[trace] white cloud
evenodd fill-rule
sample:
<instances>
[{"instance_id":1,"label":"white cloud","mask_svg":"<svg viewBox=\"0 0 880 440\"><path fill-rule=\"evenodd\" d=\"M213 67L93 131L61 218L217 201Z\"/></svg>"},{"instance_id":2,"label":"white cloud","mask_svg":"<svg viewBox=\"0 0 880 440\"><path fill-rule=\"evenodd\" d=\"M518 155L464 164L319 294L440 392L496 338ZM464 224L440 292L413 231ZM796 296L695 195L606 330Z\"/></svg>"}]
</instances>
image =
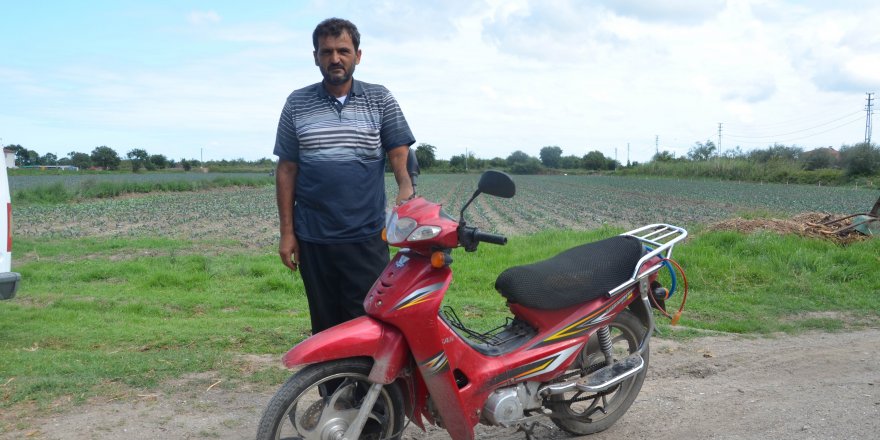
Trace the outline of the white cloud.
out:
<instances>
[{"instance_id":1,"label":"white cloud","mask_svg":"<svg viewBox=\"0 0 880 440\"><path fill-rule=\"evenodd\" d=\"M188 22L194 25L199 26L218 23L221 21L221 17L217 12L213 11L192 11L187 15Z\"/></svg>"},{"instance_id":2,"label":"white cloud","mask_svg":"<svg viewBox=\"0 0 880 440\"><path fill-rule=\"evenodd\" d=\"M56 153L65 154L76 142L100 144L131 138L149 151L179 157L173 152L211 146L212 154L258 158L270 155L275 126L284 98L292 90L321 80L311 58L311 31L320 19L338 15L353 20L362 31L364 57L355 77L387 86L399 100L419 142L432 143L444 159L469 149L482 158L503 157L518 149L536 156L544 145L559 145L567 156L598 149L609 156L631 144L634 160L647 160L654 151L654 136L659 134L662 148L684 153L695 142L716 136L719 121L733 129L755 123L794 119L804 113L815 113L820 123L862 108L865 91L880 91L880 30L870 21L880 13L878 6L863 2L864 9L815 1L735 0L643 2L632 0L555 1L515 0L425 2L341 0L269 7L257 14L236 14L229 8L212 11L175 11L174 41L187 50L172 62L152 63L148 44L143 63L113 64L114 53L99 53L92 58L39 71L14 63L0 69L0 98L27 118L67 129L33 131L35 140L57 132ZM846 132L814 142L835 145L850 141ZM781 126L777 134L800 128L790 124ZM13 117L0 111L0 122Z\"/></svg>"}]
</instances>

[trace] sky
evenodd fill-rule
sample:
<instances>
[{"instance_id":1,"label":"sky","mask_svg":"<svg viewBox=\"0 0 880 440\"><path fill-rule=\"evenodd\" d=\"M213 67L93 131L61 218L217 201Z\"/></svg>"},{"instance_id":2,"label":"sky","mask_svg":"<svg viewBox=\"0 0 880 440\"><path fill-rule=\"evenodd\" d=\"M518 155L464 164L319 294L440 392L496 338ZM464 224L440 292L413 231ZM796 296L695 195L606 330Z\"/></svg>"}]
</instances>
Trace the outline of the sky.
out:
<instances>
[{"instance_id":1,"label":"sky","mask_svg":"<svg viewBox=\"0 0 880 440\"><path fill-rule=\"evenodd\" d=\"M565 155L581 156L596 150L621 162L649 160L657 150L683 156L698 142L714 141L720 152L739 147L743 152L779 143L806 149L852 145L866 140L868 92L880 92L880 2L863 0L664 0L449 0L432 2L387 0L287 1L39 1L0 0L0 142L62 157L107 145L123 156L135 147L173 159L271 159L280 111L289 92L322 80L312 56L311 32L320 20L336 16L354 21L361 33L362 60L354 75L357 80L385 85L399 101L417 141L435 146L439 159L467 153L483 158L506 157L518 150L537 157L544 146L559 146Z\"/></svg>"}]
</instances>

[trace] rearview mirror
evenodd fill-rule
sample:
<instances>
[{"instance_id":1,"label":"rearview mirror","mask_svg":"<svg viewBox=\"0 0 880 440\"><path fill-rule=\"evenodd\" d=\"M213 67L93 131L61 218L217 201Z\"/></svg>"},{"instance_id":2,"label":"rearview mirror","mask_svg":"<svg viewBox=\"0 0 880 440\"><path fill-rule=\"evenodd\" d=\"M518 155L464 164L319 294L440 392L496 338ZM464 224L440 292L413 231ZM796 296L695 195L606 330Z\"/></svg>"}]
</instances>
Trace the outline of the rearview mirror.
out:
<instances>
[{"instance_id":1,"label":"rearview mirror","mask_svg":"<svg viewBox=\"0 0 880 440\"><path fill-rule=\"evenodd\" d=\"M482 174L478 184L478 191L482 193L504 198L511 198L515 195L516 189L515 184L512 179L508 174L499 171L489 170Z\"/></svg>"}]
</instances>

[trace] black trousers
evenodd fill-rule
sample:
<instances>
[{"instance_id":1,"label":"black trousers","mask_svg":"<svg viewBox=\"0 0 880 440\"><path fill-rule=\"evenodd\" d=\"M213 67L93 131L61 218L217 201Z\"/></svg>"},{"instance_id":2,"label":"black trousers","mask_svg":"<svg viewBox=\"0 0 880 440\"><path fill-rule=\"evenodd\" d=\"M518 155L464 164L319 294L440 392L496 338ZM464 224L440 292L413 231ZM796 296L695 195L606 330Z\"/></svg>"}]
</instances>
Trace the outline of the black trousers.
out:
<instances>
[{"instance_id":1,"label":"black trousers","mask_svg":"<svg viewBox=\"0 0 880 440\"><path fill-rule=\"evenodd\" d=\"M313 334L354 318L365 314L363 303L365 296L390 260L388 247L379 234L362 242L337 244L321 244L299 241L299 268L308 300Z\"/></svg>"}]
</instances>

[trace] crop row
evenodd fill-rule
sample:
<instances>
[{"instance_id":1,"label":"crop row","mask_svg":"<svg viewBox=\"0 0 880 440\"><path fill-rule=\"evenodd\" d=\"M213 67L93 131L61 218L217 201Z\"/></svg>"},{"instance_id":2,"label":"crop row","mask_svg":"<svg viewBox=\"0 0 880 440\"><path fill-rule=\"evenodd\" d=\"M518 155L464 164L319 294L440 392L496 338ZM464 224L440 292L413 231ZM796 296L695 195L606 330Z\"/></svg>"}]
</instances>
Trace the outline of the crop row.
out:
<instances>
[{"instance_id":1,"label":"crop row","mask_svg":"<svg viewBox=\"0 0 880 440\"><path fill-rule=\"evenodd\" d=\"M104 173L98 174L65 172L61 174L48 174L42 175L38 174L16 175L9 176L10 186L11 191L49 186L59 183L70 189L83 185L99 184L104 182L119 183L141 183L212 180L220 177L231 178L259 178L266 177L267 173L252 173L182 172L152 173Z\"/></svg>"},{"instance_id":2,"label":"crop row","mask_svg":"<svg viewBox=\"0 0 880 440\"><path fill-rule=\"evenodd\" d=\"M642 178L591 176L514 176L518 193L513 199L500 199L482 195L466 214L469 223L485 229L513 235L548 229L591 229L604 225L627 227L659 222L688 225L721 220L745 213L759 211L788 215L808 211L848 214L868 211L880 193L875 190L849 188ZM188 239L228 239L245 246L270 246L277 242L277 216L274 187L230 188L199 192L168 193L50 205L37 205L15 208L13 221L14 235L41 238L69 237L160 236ZM475 189L478 175L423 175L416 190L422 197L441 202L447 212L457 218L459 210ZM386 182L389 199L393 199L396 190L390 177Z\"/></svg>"}]
</instances>

